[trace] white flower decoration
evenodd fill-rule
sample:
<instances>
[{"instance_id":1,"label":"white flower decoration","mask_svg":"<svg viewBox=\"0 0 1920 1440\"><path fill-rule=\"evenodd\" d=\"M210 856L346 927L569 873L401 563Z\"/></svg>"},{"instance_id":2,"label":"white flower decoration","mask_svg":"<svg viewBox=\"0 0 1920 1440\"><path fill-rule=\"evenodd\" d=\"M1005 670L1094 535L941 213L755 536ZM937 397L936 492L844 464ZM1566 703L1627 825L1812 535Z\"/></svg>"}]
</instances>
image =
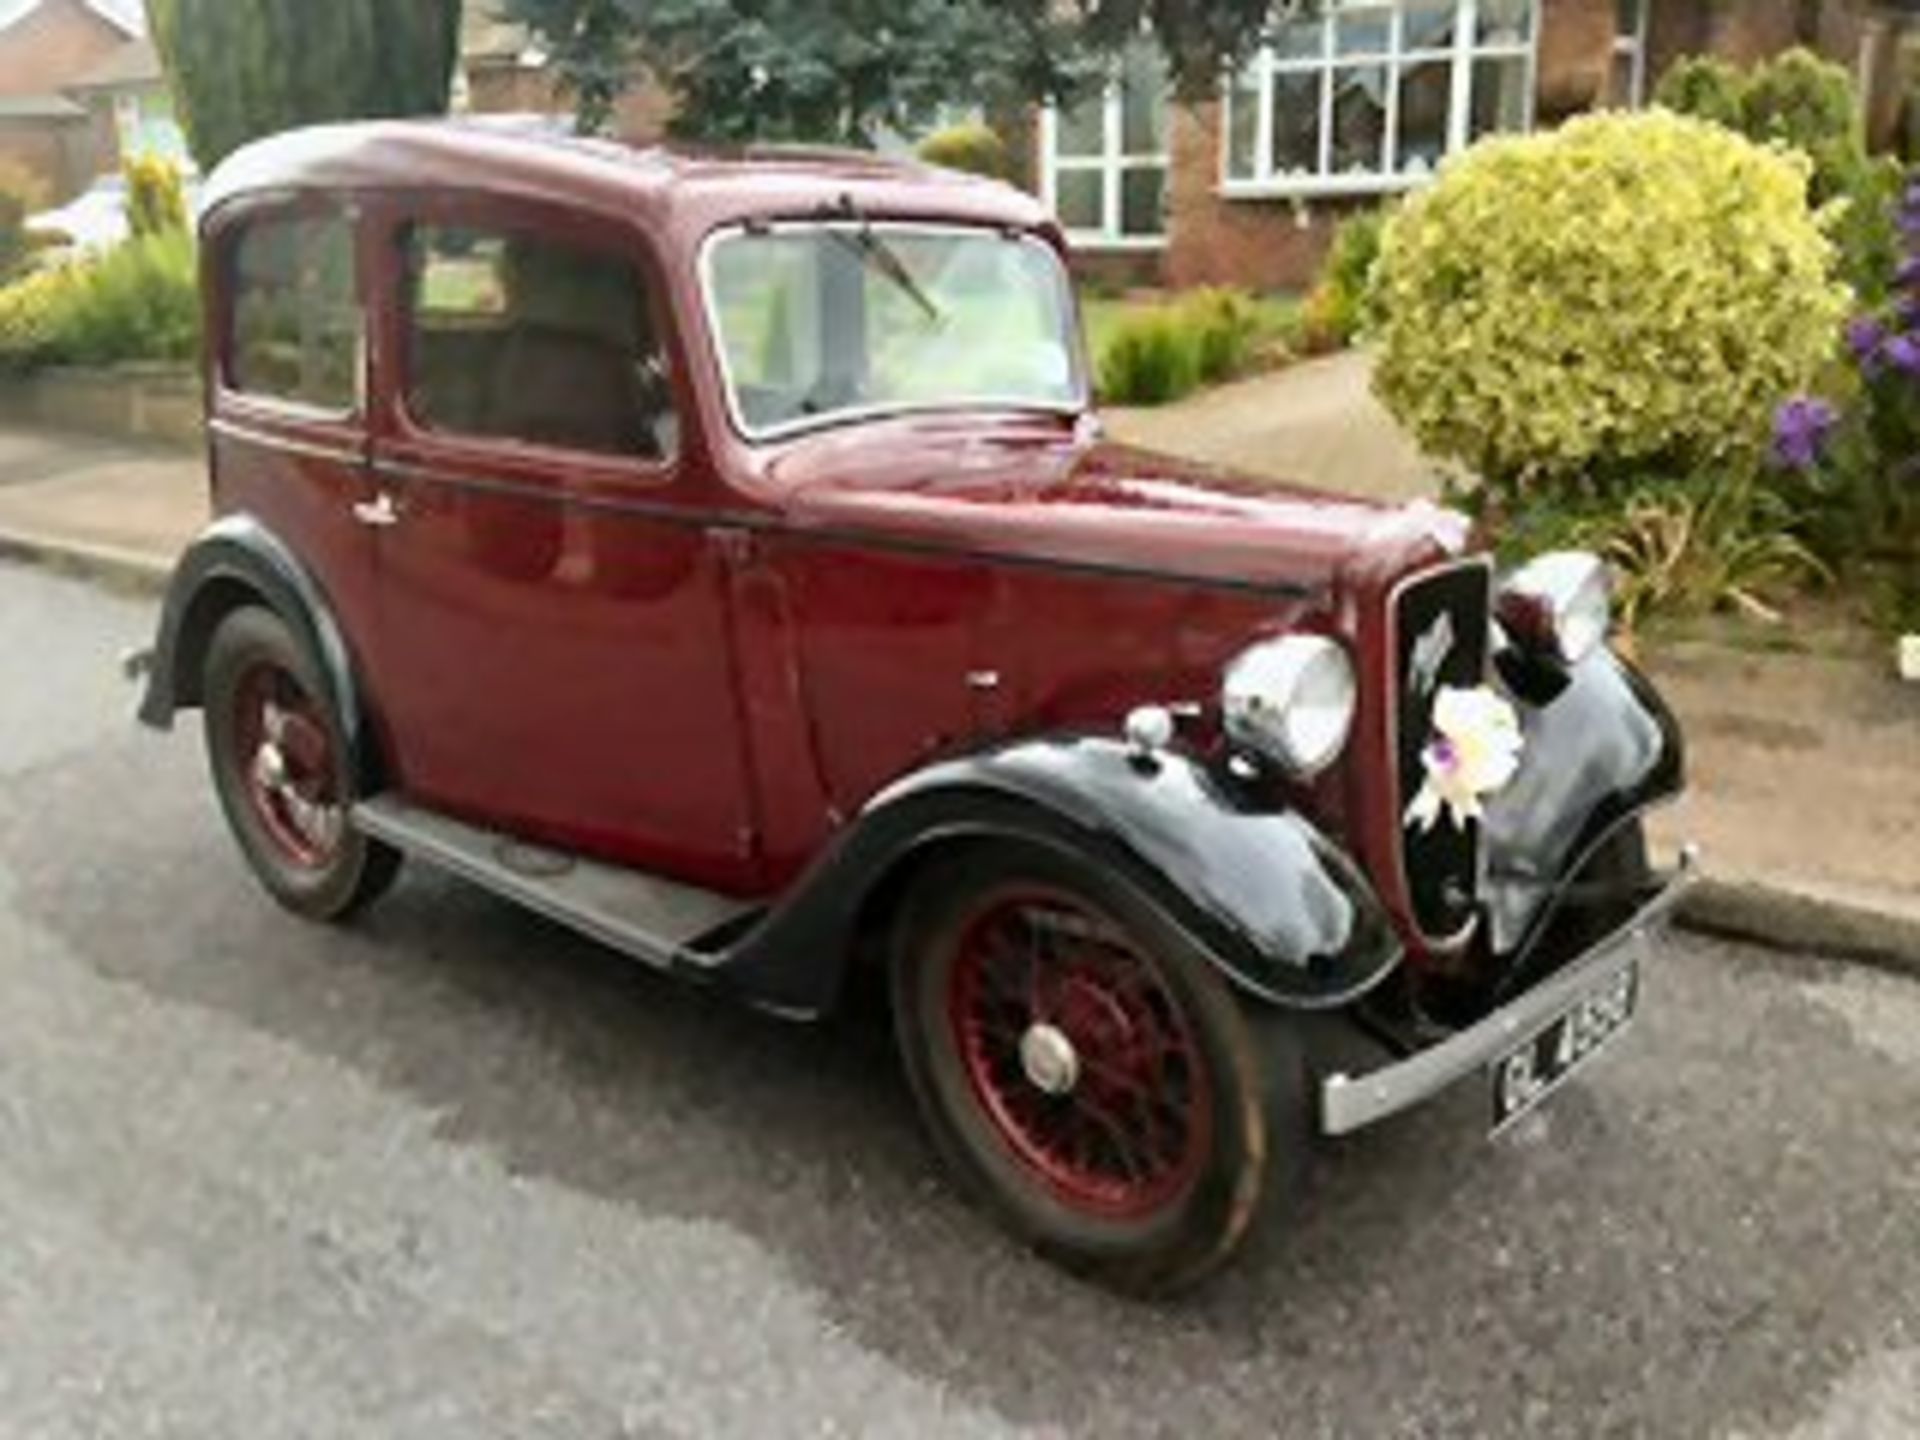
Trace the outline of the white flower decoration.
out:
<instances>
[{"instance_id":1,"label":"white flower decoration","mask_svg":"<svg viewBox=\"0 0 1920 1440\"><path fill-rule=\"evenodd\" d=\"M1427 779L1406 810L1405 823L1429 832L1444 811L1454 826L1461 829L1483 814L1482 799L1504 787L1517 772L1523 741L1518 716L1511 704L1487 687L1462 688L1441 685L1434 700L1432 737L1421 753Z\"/></svg>"}]
</instances>

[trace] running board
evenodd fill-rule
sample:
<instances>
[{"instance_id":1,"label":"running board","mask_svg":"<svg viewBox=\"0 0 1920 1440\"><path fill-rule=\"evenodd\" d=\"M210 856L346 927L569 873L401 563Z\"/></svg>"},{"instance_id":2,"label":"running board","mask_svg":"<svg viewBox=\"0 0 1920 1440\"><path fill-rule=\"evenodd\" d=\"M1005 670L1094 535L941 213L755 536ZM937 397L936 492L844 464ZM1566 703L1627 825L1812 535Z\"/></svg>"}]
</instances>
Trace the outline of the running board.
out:
<instances>
[{"instance_id":1,"label":"running board","mask_svg":"<svg viewBox=\"0 0 1920 1440\"><path fill-rule=\"evenodd\" d=\"M355 804L352 823L365 834L440 867L643 962L663 968L710 968L720 956L701 952L698 942L758 911L760 906L631 870L540 847L502 833L470 825L386 794Z\"/></svg>"}]
</instances>

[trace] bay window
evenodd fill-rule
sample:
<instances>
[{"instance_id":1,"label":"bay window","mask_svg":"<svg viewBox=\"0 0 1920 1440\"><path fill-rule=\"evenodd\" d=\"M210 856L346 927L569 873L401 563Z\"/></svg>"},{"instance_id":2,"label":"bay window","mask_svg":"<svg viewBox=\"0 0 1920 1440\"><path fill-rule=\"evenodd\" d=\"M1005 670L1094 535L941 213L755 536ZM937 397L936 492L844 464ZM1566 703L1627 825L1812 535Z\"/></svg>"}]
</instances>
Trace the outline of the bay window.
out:
<instances>
[{"instance_id":1,"label":"bay window","mask_svg":"<svg viewBox=\"0 0 1920 1440\"><path fill-rule=\"evenodd\" d=\"M1072 107L1047 109L1041 114L1042 198L1053 210L1071 240L1086 248L1151 247L1164 242L1168 160L1168 75L1158 46L1144 40L1128 49L1105 87Z\"/></svg>"},{"instance_id":2,"label":"bay window","mask_svg":"<svg viewBox=\"0 0 1920 1440\"><path fill-rule=\"evenodd\" d=\"M1267 46L1226 87L1223 121L1224 189L1227 194L1290 196L1367 193L1405 188L1430 175L1443 158L1491 132L1527 129L1531 124L1539 0L1337 0L1317 16L1279 21Z\"/></svg>"}]
</instances>

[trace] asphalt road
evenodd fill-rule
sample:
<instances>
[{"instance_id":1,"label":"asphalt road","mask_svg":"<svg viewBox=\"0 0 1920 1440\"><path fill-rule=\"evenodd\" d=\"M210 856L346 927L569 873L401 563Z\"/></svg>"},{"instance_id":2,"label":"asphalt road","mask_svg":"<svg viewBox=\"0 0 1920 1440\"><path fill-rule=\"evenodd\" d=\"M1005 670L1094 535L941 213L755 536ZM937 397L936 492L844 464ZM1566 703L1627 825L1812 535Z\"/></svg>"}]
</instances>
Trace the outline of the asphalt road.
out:
<instances>
[{"instance_id":1,"label":"asphalt road","mask_svg":"<svg viewBox=\"0 0 1920 1440\"><path fill-rule=\"evenodd\" d=\"M887 1047L868 1022L805 1030L732 1011L418 868L357 929L318 930L277 913L240 870L203 778L196 725L162 738L135 729L114 656L147 635L152 607L0 564L0 1436L808 1436L813 1435L1920 1435L1920 985L1869 972L1687 940L1647 975L1644 1018L1590 1074L1501 1143L1482 1140L1483 1095L1462 1094L1326 1153L1305 1216L1206 1292L1173 1306L1126 1304L1066 1279L1002 1241L936 1178Z\"/></svg>"}]
</instances>

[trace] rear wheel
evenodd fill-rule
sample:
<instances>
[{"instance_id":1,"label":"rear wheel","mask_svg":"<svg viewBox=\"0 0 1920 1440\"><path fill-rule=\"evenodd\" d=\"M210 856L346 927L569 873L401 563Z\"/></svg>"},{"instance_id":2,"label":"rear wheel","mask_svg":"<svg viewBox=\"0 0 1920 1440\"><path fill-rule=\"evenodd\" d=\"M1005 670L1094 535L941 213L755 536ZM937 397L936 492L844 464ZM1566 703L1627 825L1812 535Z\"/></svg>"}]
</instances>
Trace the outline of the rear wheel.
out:
<instances>
[{"instance_id":1,"label":"rear wheel","mask_svg":"<svg viewBox=\"0 0 1920 1440\"><path fill-rule=\"evenodd\" d=\"M1266 1199L1304 1165L1308 1113L1304 1071L1294 1039L1276 1018L1244 1010L1206 957L1154 907L1105 873L1044 849L1012 846L969 852L924 877L903 908L892 973L896 1027L906 1067L935 1142L952 1170L1009 1228L1052 1259L1104 1283L1135 1292L1165 1291L1195 1281L1234 1251Z\"/></svg>"},{"instance_id":2,"label":"rear wheel","mask_svg":"<svg viewBox=\"0 0 1920 1440\"><path fill-rule=\"evenodd\" d=\"M311 919L339 919L385 892L398 872L399 853L355 831L348 816L355 796L347 743L315 662L279 616L261 607L244 607L222 618L209 642L203 684L205 737L213 780L232 833L257 877L280 904Z\"/></svg>"}]
</instances>

